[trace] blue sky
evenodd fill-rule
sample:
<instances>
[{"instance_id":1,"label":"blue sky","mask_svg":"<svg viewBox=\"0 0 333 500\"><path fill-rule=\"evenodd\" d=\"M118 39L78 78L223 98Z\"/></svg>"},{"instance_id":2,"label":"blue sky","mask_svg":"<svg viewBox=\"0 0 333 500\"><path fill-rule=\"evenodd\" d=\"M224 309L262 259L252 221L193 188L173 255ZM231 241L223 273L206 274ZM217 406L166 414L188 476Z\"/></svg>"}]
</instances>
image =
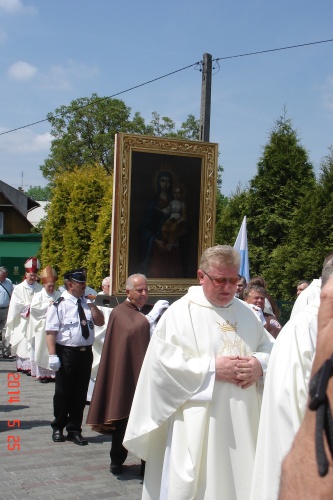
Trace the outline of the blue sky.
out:
<instances>
[{"instance_id":1,"label":"blue sky","mask_svg":"<svg viewBox=\"0 0 333 500\"><path fill-rule=\"evenodd\" d=\"M275 2L264 0L171 0L167 2L147 0L122 2L111 0L0 0L0 88L1 94L0 133L44 119L59 106L69 104L72 100L97 93L100 97L109 96L202 60L204 52L210 53L214 59L235 55L324 40L333 38L333 2L329 0L282 0ZM275 120L283 114L284 105L316 170L333 142L333 42L258 55L221 60L215 66L212 85L211 141L219 144L220 155L219 162L224 168L222 191L226 196L234 191L240 182L243 187L256 173L257 163ZM134 112L139 111L148 123L153 111L172 118L179 127L190 113L200 118L201 73L192 67L176 74L119 96ZM48 156L51 138L48 121L0 136L0 179L15 187L46 186L39 167Z\"/></svg>"}]
</instances>

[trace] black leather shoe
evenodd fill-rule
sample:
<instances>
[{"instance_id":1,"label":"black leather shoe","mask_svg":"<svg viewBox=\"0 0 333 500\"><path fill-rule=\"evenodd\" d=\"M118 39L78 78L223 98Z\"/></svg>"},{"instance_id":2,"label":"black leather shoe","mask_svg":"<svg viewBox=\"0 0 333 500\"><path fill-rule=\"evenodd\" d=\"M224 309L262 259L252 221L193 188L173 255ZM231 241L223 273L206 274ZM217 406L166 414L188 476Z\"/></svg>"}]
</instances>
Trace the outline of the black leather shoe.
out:
<instances>
[{"instance_id":1,"label":"black leather shoe","mask_svg":"<svg viewBox=\"0 0 333 500\"><path fill-rule=\"evenodd\" d=\"M82 446L88 445L88 441L85 439L83 437L80 433L76 432L78 433L68 433L67 438L67 440L72 442L75 444Z\"/></svg>"},{"instance_id":2,"label":"black leather shoe","mask_svg":"<svg viewBox=\"0 0 333 500\"><path fill-rule=\"evenodd\" d=\"M63 434L63 431L59 429L54 429L52 435L52 440L55 442L64 442L65 440L65 438Z\"/></svg>"},{"instance_id":3,"label":"black leather shoe","mask_svg":"<svg viewBox=\"0 0 333 500\"><path fill-rule=\"evenodd\" d=\"M120 465L116 464L111 464L110 467L110 472L115 475L119 475L123 473L124 472L123 467L120 463Z\"/></svg>"}]
</instances>

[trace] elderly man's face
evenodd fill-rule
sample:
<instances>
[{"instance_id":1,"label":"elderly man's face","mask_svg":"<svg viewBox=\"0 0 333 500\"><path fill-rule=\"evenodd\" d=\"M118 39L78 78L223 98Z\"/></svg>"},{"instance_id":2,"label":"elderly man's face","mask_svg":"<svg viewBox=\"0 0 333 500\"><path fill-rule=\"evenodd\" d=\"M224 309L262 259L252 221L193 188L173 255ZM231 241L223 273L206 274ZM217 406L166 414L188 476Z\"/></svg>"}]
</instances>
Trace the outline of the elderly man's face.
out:
<instances>
[{"instance_id":1,"label":"elderly man's face","mask_svg":"<svg viewBox=\"0 0 333 500\"><path fill-rule=\"evenodd\" d=\"M110 283L108 283L103 285L102 284L102 289L103 293L109 295L110 293Z\"/></svg>"},{"instance_id":2,"label":"elderly man's face","mask_svg":"<svg viewBox=\"0 0 333 500\"><path fill-rule=\"evenodd\" d=\"M55 282L48 282L50 283L46 283L43 285L46 292L50 295L52 295L55 291Z\"/></svg>"},{"instance_id":3,"label":"elderly man's face","mask_svg":"<svg viewBox=\"0 0 333 500\"><path fill-rule=\"evenodd\" d=\"M211 303L217 306L227 306L233 299L236 291L238 279L238 274L239 270L238 267L226 267L223 265L213 265L207 273L199 269L198 271L198 275L201 286L202 285L205 296ZM221 284L214 280L219 279L226 278L225 282Z\"/></svg>"},{"instance_id":4,"label":"elderly man's face","mask_svg":"<svg viewBox=\"0 0 333 500\"><path fill-rule=\"evenodd\" d=\"M145 305L148 299L148 288L147 281L143 278L140 277L133 280L133 288L129 289L126 289L127 296L130 302L140 309Z\"/></svg>"},{"instance_id":5,"label":"elderly man's face","mask_svg":"<svg viewBox=\"0 0 333 500\"><path fill-rule=\"evenodd\" d=\"M27 282L29 285L33 285L37 280L38 276L37 273L28 273L28 271L25 275L25 278Z\"/></svg>"}]
</instances>

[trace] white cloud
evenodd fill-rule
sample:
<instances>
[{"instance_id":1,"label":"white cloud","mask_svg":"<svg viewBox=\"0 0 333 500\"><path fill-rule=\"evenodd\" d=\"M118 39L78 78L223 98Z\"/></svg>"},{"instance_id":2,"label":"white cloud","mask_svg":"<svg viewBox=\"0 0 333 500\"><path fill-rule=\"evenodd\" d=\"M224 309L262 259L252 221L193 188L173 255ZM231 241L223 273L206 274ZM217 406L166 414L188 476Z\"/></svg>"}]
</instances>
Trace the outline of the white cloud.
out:
<instances>
[{"instance_id":1,"label":"white cloud","mask_svg":"<svg viewBox=\"0 0 333 500\"><path fill-rule=\"evenodd\" d=\"M324 108L333 111L333 76L331 76L327 78L322 90L323 91L322 96Z\"/></svg>"},{"instance_id":2,"label":"white cloud","mask_svg":"<svg viewBox=\"0 0 333 500\"><path fill-rule=\"evenodd\" d=\"M20 156L33 153L44 152L46 157L50 149L52 138L51 134L47 132L41 134L37 134L33 132L32 128L28 128L26 129L18 130L1 136L0 145L0 151L2 155L10 154L14 156ZM0 132L5 132L5 128L1 127Z\"/></svg>"},{"instance_id":3,"label":"white cloud","mask_svg":"<svg viewBox=\"0 0 333 500\"><path fill-rule=\"evenodd\" d=\"M50 148L53 137L49 132L43 134L35 135L34 141L32 146L34 151L48 151Z\"/></svg>"},{"instance_id":4,"label":"white cloud","mask_svg":"<svg viewBox=\"0 0 333 500\"><path fill-rule=\"evenodd\" d=\"M43 152L43 151L48 152L50 148L51 144L52 138L51 134L47 132L43 134L35 134L31 132L24 137L25 140L21 141L16 144L16 149L19 154L23 153L24 154L28 153Z\"/></svg>"},{"instance_id":5,"label":"white cloud","mask_svg":"<svg viewBox=\"0 0 333 500\"><path fill-rule=\"evenodd\" d=\"M7 71L9 78L19 81L28 81L30 80L36 75L37 71L37 67L34 66L26 62L20 61L17 62L11 65Z\"/></svg>"},{"instance_id":6,"label":"white cloud","mask_svg":"<svg viewBox=\"0 0 333 500\"><path fill-rule=\"evenodd\" d=\"M67 65L55 65L51 66L50 70L40 76L39 82L42 87L48 89L56 89L69 90L73 88L72 82L79 80L81 81L91 79L97 77L100 73L98 66L89 66L72 60L68 60Z\"/></svg>"},{"instance_id":7,"label":"white cloud","mask_svg":"<svg viewBox=\"0 0 333 500\"><path fill-rule=\"evenodd\" d=\"M41 173L39 166L43 164L50 152L50 147L52 138L49 132L40 133L38 134L34 132L34 128L30 127L0 136L0 162L1 180L14 187L23 186L25 190L31 185L38 186L36 185L45 186L46 182ZM0 127L0 133L5 132L9 128Z\"/></svg>"},{"instance_id":8,"label":"white cloud","mask_svg":"<svg viewBox=\"0 0 333 500\"><path fill-rule=\"evenodd\" d=\"M67 65L54 65L44 72L39 71L37 67L23 61L19 61L11 65L7 71L8 77L13 80L25 82L32 80L34 78L37 85L41 88L49 90L65 90L65 91L73 89L78 81L93 79L99 76L100 72L98 66L89 66L72 60L68 60Z\"/></svg>"},{"instance_id":9,"label":"white cloud","mask_svg":"<svg viewBox=\"0 0 333 500\"><path fill-rule=\"evenodd\" d=\"M9 14L33 13L36 13L36 9L34 7L30 6L25 6L21 0L0 0L0 10L1 10Z\"/></svg>"}]
</instances>

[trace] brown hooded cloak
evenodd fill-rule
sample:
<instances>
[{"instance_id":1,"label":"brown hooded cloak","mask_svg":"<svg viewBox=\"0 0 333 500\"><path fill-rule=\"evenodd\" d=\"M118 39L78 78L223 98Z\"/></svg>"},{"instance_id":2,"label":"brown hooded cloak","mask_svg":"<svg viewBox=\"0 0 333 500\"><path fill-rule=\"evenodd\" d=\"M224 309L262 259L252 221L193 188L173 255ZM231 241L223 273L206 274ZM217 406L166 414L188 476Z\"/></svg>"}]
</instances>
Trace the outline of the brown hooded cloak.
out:
<instances>
[{"instance_id":1,"label":"brown hooded cloak","mask_svg":"<svg viewBox=\"0 0 333 500\"><path fill-rule=\"evenodd\" d=\"M150 311L152 306L147 304L139 311L130 301L126 300L121 304L115 307L110 316L107 328L98 372L94 390L87 418L87 424L93 425L100 424L111 424L112 421L127 418L129 415L139 374L150 338L150 324L144 316Z\"/></svg>"}]
</instances>

